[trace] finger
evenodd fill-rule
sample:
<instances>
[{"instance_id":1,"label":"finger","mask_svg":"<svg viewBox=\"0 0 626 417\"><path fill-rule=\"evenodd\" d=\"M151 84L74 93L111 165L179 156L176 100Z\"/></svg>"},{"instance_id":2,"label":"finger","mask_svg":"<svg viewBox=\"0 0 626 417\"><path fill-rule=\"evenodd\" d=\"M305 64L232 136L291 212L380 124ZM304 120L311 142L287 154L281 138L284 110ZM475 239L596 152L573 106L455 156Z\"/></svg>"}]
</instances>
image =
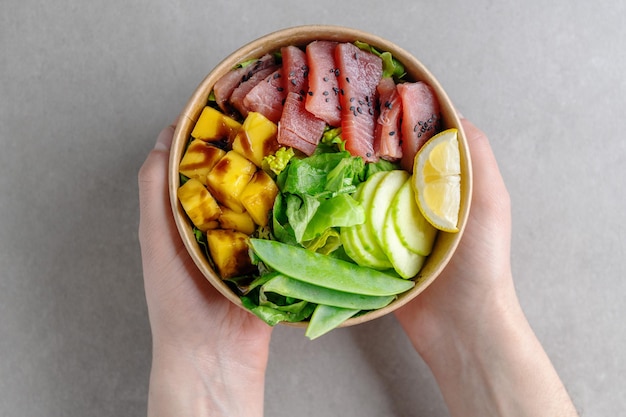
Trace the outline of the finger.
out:
<instances>
[{"instance_id":1,"label":"finger","mask_svg":"<svg viewBox=\"0 0 626 417\"><path fill-rule=\"evenodd\" d=\"M171 226L172 218L167 189L167 170L169 158L169 153L174 131L174 125L170 125L161 131L158 137L154 148L149 154L141 168L138 175L140 214L139 237L142 250L152 250L166 245L150 245L156 232L162 233Z\"/></svg>"},{"instance_id":2,"label":"finger","mask_svg":"<svg viewBox=\"0 0 626 417\"><path fill-rule=\"evenodd\" d=\"M497 206L499 211L508 210L510 203L510 199L507 191L494 154L487 137L484 132L479 129L467 119L462 119L463 129L466 135L472 162L473 182L473 194L472 205L477 204L481 207L486 206Z\"/></svg>"}]
</instances>

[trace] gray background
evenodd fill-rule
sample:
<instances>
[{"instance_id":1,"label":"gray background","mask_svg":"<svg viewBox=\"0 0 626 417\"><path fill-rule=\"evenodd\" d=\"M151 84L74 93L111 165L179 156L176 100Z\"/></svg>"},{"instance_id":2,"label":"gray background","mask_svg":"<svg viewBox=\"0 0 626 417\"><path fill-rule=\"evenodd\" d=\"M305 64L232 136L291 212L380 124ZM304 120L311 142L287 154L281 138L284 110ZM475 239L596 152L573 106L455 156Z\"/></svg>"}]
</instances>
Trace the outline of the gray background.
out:
<instances>
[{"instance_id":1,"label":"gray background","mask_svg":"<svg viewBox=\"0 0 626 417\"><path fill-rule=\"evenodd\" d=\"M81 1L3 0L0 27L0 410L1 416L144 416L151 349L137 238L138 212L136 174L162 127L172 122L204 75L231 51L257 37L280 28L307 23L343 24L383 35L419 57L437 77L463 114L489 134L513 202L513 269L523 307L583 416L626 415L625 245L626 219L623 185L626 174L626 53L626 2L526 1L313 1ZM336 332L310 343L301 330L281 326L273 333L266 391L266 416L444 416L448 414L428 368L413 351L394 318L390 317Z\"/></svg>"}]
</instances>

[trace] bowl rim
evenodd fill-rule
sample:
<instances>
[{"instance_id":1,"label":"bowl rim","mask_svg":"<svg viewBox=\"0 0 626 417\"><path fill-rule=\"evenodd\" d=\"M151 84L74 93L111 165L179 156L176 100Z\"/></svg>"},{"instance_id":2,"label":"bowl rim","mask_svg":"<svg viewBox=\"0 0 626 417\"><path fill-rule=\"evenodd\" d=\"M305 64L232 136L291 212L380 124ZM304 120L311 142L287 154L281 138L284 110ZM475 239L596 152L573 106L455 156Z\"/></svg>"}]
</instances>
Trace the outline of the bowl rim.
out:
<instances>
[{"instance_id":1,"label":"bowl rim","mask_svg":"<svg viewBox=\"0 0 626 417\"><path fill-rule=\"evenodd\" d=\"M239 297L226 285L212 268L194 236L190 222L177 198L177 190L180 184L178 166L194 125L206 103L210 92L218 78L238 64L245 61L276 50L281 46L290 45L302 46L314 40L331 40L341 42L353 42L357 40L365 42L381 51L388 51L404 65L410 80L423 81L432 87L439 101L443 122L442 130L451 127L457 128L461 163L461 204L459 213L458 232L450 233L439 231L433 250L434 254L440 245L446 245L445 251L438 256L438 262L434 266L430 261L432 253L427 259L423 268L414 279L416 285L385 307L364 313L345 321L338 327L345 327L367 322L391 313L412 300L430 286L448 264L457 248L465 230L471 205L473 184L472 165L466 136L458 114L446 92L431 72L415 56L396 44L375 34L358 29L343 26L314 24L294 26L277 30L257 38L235 50L221 61L207 74L194 91L179 116L174 134L169 160L168 173L168 192L173 216L180 236L193 262L209 282L224 296L240 308L252 313L244 307ZM284 325L299 327L305 326L309 321L295 323L279 322Z\"/></svg>"}]
</instances>

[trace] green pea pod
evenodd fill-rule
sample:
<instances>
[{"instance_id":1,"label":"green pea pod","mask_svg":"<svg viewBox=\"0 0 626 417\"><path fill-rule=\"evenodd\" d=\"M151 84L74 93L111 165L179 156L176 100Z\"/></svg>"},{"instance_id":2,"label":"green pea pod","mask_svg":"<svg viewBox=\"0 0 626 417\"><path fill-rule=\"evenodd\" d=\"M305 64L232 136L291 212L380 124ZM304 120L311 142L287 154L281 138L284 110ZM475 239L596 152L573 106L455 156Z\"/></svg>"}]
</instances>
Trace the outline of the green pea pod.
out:
<instances>
[{"instance_id":1,"label":"green pea pod","mask_svg":"<svg viewBox=\"0 0 626 417\"><path fill-rule=\"evenodd\" d=\"M268 292L274 292L285 296L307 301L313 303L345 308L363 310L371 310L381 308L389 304L396 296L371 296L344 292L326 288L293 279L284 275L277 275L263 285L263 291Z\"/></svg>"},{"instance_id":2,"label":"green pea pod","mask_svg":"<svg viewBox=\"0 0 626 417\"><path fill-rule=\"evenodd\" d=\"M349 309L338 307L323 305L318 305L315 309L305 332L305 336L312 340L332 330L351 317L358 313L361 310L355 309Z\"/></svg>"},{"instance_id":3,"label":"green pea pod","mask_svg":"<svg viewBox=\"0 0 626 417\"><path fill-rule=\"evenodd\" d=\"M395 295L406 291L414 286L414 282L391 276L385 273L356 265L346 261L310 251L303 248L289 245L274 241L253 238L249 240L252 249L263 262L275 270L295 279L326 288L357 294L377 296L384 296Z\"/></svg>"}]
</instances>

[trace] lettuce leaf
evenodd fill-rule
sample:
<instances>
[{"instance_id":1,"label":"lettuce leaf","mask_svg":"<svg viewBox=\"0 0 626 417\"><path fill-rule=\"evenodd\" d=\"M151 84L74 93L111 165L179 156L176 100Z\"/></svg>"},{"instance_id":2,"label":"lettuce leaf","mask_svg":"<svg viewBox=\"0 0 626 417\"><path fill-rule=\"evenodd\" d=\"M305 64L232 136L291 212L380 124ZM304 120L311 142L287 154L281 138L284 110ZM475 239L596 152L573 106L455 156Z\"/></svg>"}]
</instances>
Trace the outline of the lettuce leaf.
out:
<instances>
[{"instance_id":1,"label":"lettuce leaf","mask_svg":"<svg viewBox=\"0 0 626 417\"><path fill-rule=\"evenodd\" d=\"M362 206L349 195L355 191L358 184L364 180L366 173L366 165L362 158L352 156L349 152L327 147L327 152L319 151L308 157L301 159L291 159L288 165L278 176L276 182L280 191L273 208L273 225L275 238L284 243L295 243L299 245L328 253L335 250L340 246L339 227L345 227L363 223L365 215ZM323 237L323 241L316 241Z\"/></svg>"}]
</instances>

